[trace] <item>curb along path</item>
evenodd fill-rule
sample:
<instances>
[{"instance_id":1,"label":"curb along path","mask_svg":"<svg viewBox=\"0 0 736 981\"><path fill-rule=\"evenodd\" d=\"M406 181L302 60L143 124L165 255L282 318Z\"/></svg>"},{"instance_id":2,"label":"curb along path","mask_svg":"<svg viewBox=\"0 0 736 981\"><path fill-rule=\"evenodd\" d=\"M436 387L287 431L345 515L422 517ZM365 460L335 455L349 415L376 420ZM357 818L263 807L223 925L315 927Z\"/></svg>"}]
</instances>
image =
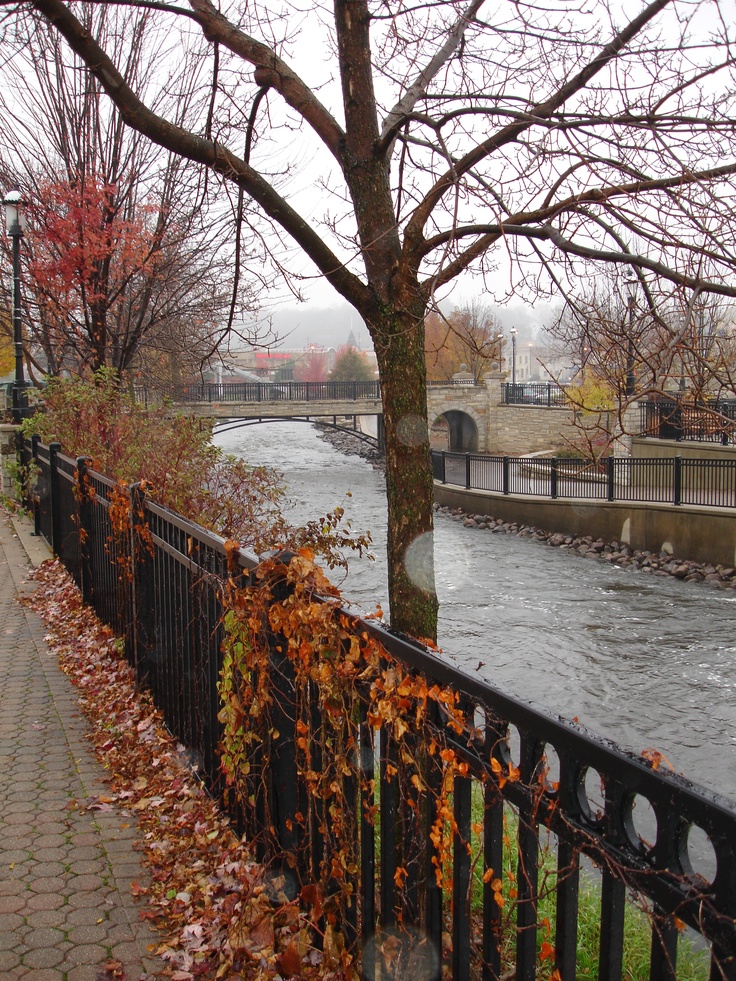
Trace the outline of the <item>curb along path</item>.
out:
<instances>
[{"instance_id":1,"label":"curb along path","mask_svg":"<svg viewBox=\"0 0 736 981\"><path fill-rule=\"evenodd\" d=\"M17 601L17 596L34 590L36 585L25 581L32 566L50 556L39 539L28 537L23 521L12 521L0 507L0 764L0 978L36 981L95 981L109 977L135 981L163 976L163 962L147 950L158 938L140 918L130 892L131 882L147 878L133 845L137 835L135 821L113 811L86 813L76 809L86 798L104 793L103 772L84 737L86 727L78 709L74 690L46 646L42 621Z\"/></svg>"}]
</instances>

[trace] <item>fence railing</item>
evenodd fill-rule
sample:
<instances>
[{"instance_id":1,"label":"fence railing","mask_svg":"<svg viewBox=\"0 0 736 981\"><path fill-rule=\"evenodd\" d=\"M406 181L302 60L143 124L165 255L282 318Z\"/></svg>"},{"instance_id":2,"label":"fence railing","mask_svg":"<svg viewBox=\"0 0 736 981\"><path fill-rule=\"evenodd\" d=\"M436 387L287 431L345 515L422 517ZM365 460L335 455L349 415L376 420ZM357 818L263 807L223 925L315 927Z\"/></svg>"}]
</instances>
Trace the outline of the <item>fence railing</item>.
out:
<instances>
[{"instance_id":1,"label":"fence railing","mask_svg":"<svg viewBox=\"0 0 736 981\"><path fill-rule=\"evenodd\" d=\"M155 404L165 398L177 403L204 402L208 403L237 402L257 403L264 402L309 402L377 400L381 397L379 381L327 381L323 382L271 381L265 382L205 383L177 386L162 390L141 388L136 391L136 396L143 404Z\"/></svg>"},{"instance_id":2,"label":"fence railing","mask_svg":"<svg viewBox=\"0 0 736 981\"><path fill-rule=\"evenodd\" d=\"M736 507L736 459L699 460L676 457L665 459L641 459L611 456L597 462L587 460L540 457L505 457L432 450L433 474L436 480L470 489L551 498L577 498L591 500L703 505L730 508Z\"/></svg>"},{"instance_id":3,"label":"fence railing","mask_svg":"<svg viewBox=\"0 0 736 981\"><path fill-rule=\"evenodd\" d=\"M331 914L349 950L362 956L362 978L534 979L540 977L571 981L589 971L602 979L678 977L678 959L710 978L736 979L736 805L667 770L658 758L641 758L468 675L433 652L371 621L340 612L346 654L370 635L384 650L379 687L393 685L402 700L400 714L376 711L376 684L356 670L340 695L349 709L350 738L338 747L316 734L309 772L301 765L295 730L305 720L323 734L335 705L318 702L316 680L298 690L285 664L283 637L274 634L274 665L284 724L254 734L245 830L257 842L271 827L271 851L260 854L303 882L312 876L328 894L339 877L344 899ZM149 500L135 486L125 508L120 487L38 441L23 448L26 462L34 459L40 477L31 500L40 530L69 567L88 601L126 640L126 652L178 738L191 748L201 773L215 793L220 790L218 681L221 670L225 587L238 588L233 561L245 580L258 563L255 555L229 550L222 539ZM327 771L340 784L352 813L342 822L352 836L350 861L330 850L331 819L320 799L309 800L308 783ZM629 908L644 906L650 947L648 971L632 973ZM303 838L312 838L311 867L290 859ZM330 649L311 675L314 679L340 662L340 653ZM705 949L692 949L687 936L691 931L705 939ZM582 909L594 918L593 940L584 930ZM272 590L271 603L289 602L282 588ZM454 760L450 787L442 767ZM444 810L430 812L441 790ZM420 699L409 679L422 679ZM593 968L582 964L595 946ZM404 761L425 759L418 771ZM450 692L442 709L437 692Z\"/></svg>"},{"instance_id":4,"label":"fence railing","mask_svg":"<svg viewBox=\"0 0 736 981\"><path fill-rule=\"evenodd\" d=\"M715 400L694 405L677 398L667 399L661 398L640 403L640 427L642 435L662 439L713 442L727 445L736 439L736 400Z\"/></svg>"},{"instance_id":5,"label":"fence railing","mask_svg":"<svg viewBox=\"0 0 736 981\"><path fill-rule=\"evenodd\" d=\"M534 405L552 407L564 407L568 404L564 389L554 382L542 383L526 383L503 383L503 400L504 404L527 405Z\"/></svg>"}]
</instances>

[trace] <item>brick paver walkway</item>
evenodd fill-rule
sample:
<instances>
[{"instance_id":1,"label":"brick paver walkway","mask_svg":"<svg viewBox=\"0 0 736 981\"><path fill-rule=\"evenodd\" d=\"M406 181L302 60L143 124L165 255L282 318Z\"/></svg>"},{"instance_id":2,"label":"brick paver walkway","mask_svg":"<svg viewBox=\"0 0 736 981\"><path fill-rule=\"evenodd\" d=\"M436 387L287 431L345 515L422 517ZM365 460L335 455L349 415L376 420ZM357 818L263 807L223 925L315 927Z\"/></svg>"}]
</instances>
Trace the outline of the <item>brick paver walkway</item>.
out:
<instances>
[{"instance_id":1,"label":"brick paver walkway","mask_svg":"<svg viewBox=\"0 0 736 981\"><path fill-rule=\"evenodd\" d=\"M120 961L126 981L162 976L163 962L149 953L148 946L156 943L156 937L139 918L139 908L129 894L132 881L145 881L138 854L132 847L136 834L135 821L115 812L82 813L69 803L104 793L103 770L94 758L84 736L85 724L79 714L73 688L45 646L43 623L15 599L18 593L35 588L25 581L30 568L29 554L44 558L39 541L26 537L26 525L13 526L5 512L0 508L0 978L39 981L81 981L116 977L104 967Z\"/></svg>"}]
</instances>

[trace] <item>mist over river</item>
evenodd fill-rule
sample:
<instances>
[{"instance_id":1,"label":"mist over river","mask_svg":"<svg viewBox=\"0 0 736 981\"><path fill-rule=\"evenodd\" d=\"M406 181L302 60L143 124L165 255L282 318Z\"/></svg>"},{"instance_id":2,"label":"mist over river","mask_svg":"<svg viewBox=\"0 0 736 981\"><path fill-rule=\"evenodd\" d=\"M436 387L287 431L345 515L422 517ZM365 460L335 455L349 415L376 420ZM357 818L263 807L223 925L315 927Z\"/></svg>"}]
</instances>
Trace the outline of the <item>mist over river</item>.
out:
<instances>
[{"instance_id":1,"label":"mist over river","mask_svg":"<svg viewBox=\"0 0 736 981\"><path fill-rule=\"evenodd\" d=\"M441 514L436 516L435 561L440 610L439 643L448 658L500 688L568 718L577 717L585 726L637 752L652 748L664 754L674 768L699 783L736 799L736 593L618 568L520 537L469 528ZM383 475L357 456L343 456L320 438L316 428L302 422L280 422L240 428L215 436L215 443L255 464L269 464L282 472L287 486L289 519L298 523L318 516L340 504L354 529L371 531L376 560L351 558L347 580L332 579L348 599L371 612L379 602L387 610L385 550L386 512Z\"/></svg>"}]
</instances>

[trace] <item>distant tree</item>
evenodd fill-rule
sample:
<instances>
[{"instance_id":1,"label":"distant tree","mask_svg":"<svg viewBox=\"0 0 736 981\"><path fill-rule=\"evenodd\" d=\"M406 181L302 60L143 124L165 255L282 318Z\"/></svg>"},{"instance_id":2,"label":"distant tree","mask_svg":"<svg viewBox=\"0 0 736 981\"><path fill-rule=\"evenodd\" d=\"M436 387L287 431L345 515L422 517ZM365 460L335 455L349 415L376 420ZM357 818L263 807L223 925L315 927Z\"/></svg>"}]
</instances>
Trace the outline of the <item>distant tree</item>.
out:
<instances>
[{"instance_id":1,"label":"distant tree","mask_svg":"<svg viewBox=\"0 0 736 981\"><path fill-rule=\"evenodd\" d=\"M364 354L352 346L343 346L338 350L334 366L329 376L331 381L370 381L374 379L374 370Z\"/></svg>"},{"instance_id":2,"label":"distant tree","mask_svg":"<svg viewBox=\"0 0 736 981\"><path fill-rule=\"evenodd\" d=\"M720 299L703 293L686 293L679 289L662 290L655 297L649 288L642 291L637 280L603 276L594 288L568 302L548 328L549 334L567 351L581 378L593 379L609 393L617 416L610 438L629 429L626 412L629 405L643 398L677 393L697 402L720 392L736 392L736 363L734 359L733 310ZM575 386L568 390L572 397Z\"/></svg>"},{"instance_id":3,"label":"distant tree","mask_svg":"<svg viewBox=\"0 0 736 981\"><path fill-rule=\"evenodd\" d=\"M502 331L497 317L488 306L477 300L473 300L446 317L434 311L425 320L425 345L428 379L441 381L450 378L464 365L477 383L494 362L501 363Z\"/></svg>"},{"instance_id":4,"label":"distant tree","mask_svg":"<svg viewBox=\"0 0 736 981\"><path fill-rule=\"evenodd\" d=\"M328 374L328 354L326 350L310 347L303 353L294 357L294 377L296 381L313 382L319 382L327 380Z\"/></svg>"}]
</instances>

